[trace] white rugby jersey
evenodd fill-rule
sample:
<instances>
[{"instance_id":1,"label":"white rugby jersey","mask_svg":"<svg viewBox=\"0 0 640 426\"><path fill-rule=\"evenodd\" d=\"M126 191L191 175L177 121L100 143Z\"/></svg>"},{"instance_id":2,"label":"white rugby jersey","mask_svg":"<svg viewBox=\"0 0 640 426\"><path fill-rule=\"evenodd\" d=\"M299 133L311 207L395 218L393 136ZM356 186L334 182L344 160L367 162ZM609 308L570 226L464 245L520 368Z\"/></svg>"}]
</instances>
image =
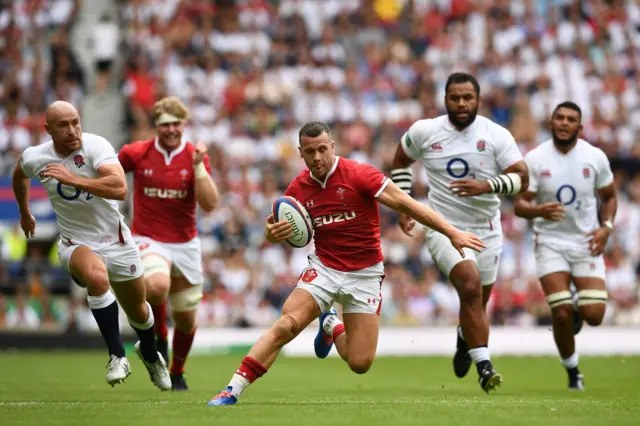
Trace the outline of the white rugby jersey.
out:
<instances>
[{"instance_id":1,"label":"white rugby jersey","mask_svg":"<svg viewBox=\"0 0 640 426\"><path fill-rule=\"evenodd\" d=\"M119 164L118 158L111 144L104 138L93 134L83 133L81 148L66 157L62 157L55 151L52 140L40 145L28 148L23 152L21 166L26 176L38 179L46 189L57 219L61 240L66 244L82 244L94 250L119 242L126 242L132 240L130 232L120 212L116 201L98 197L67 185L63 185L53 178L42 178L40 174L48 164L61 164L74 174L89 178L98 178L97 168L102 165L111 164Z\"/></svg>"},{"instance_id":2,"label":"white rugby jersey","mask_svg":"<svg viewBox=\"0 0 640 426\"><path fill-rule=\"evenodd\" d=\"M550 221L540 217L534 219L534 230L538 243L580 250L588 250L588 240L586 235L599 227L597 190L613 183L613 176L608 159L603 151L580 139L566 155L556 149L552 140L547 141L527 153L525 160L529 168L530 178L528 191L536 193L536 203L562 202L566 211L564 219L560 221Z\"/></svg>"},{"instance_id":3,"label":"white rugby jersey","mask_svg":"<svg viewBox=\"0 0 640 426\"><path fill-rule=\"evenodd\" d=\"M485 194L473 197L458 197L448 187L452 181L464 178L482 180L487 180L501 174L503 170L521 160L522 156L513 137L507 129L482 116L478 115L470 126L460 131L451 124L446 114L433 119L427 119L416 121L402 137L401 144L407 156L414 160L422 160L428 176L430 188L428 197L430 206L457 227L500 227L500 199L498 194Z\"/></svg>"}]
</instances>

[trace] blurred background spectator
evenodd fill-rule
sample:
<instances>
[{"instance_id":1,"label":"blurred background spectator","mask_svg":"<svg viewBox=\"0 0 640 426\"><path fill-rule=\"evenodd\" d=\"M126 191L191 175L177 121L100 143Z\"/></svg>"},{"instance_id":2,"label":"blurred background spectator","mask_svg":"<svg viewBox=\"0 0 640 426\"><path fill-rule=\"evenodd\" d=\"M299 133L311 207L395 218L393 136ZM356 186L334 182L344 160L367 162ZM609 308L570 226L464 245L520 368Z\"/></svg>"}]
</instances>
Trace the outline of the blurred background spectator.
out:
<instances>
[{"instance_id":1,"label":"blurred background spectator","mask_svg":"<svg viewBox=\"0 0 640 426\"><path fill-rule=\"evenodd\" d=\"M451 71L471 71L480 81L483 99L481 113L511 130L523 154L550 137L546 124L555 104L570 99L583 108L584 139L604 150L611 160L620 194L616 227L606 251L607 278L610 300L606 323L622 325L640 324L639 288L640 264L640 1L629 0L149 0L84 2L77 0L0 1L0 164L6 177L23 149L47 139L42 126L42 109L55 98L83 105L85 131L101 133L86 124L108 121L113 146L154 136L150 115L154 102L166 95L178 95L193 111L184 137L208 144L215 178L222 193L221 206L208 216L199 213L208 291L199 311L199 326L263 326L272 323L313 248L295 249L264 242L261 231L271 203L304 166L297 152L297 129L308 120L323 120L332 126L338 154L373 165L387 172L400 136L415 120L443 114L444 81ZM82 294L59 269L55 252L55 227L48 228L38 241L27 245L8 213L2 240L3 263L0 269L0 323L7 327L92 328ZM382 208L382 237L387 269L383 292L382 323L393 325L441 325L457 323L458 300L454 289L435 267L417 231L414 239L403 236L396 224L397 216ZM492 323L525 326L550 324L549 311L536 276L529 223L513 215L511 202L506 198L502 206L505 243L499 279L488 309ZM415 195L425 202L430 182L417 164Z\"/></svg>"}]
</instances>

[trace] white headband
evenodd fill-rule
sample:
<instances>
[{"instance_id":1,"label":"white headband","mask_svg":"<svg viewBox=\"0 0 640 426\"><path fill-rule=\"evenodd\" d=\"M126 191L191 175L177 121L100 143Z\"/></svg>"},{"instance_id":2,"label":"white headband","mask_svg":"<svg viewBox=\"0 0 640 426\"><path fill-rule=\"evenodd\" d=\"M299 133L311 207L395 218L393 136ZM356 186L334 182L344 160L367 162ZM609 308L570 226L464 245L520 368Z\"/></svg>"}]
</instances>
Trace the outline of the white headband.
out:
<instances>
[{"instance_id":1,"label":"white headband","mask_svg":"<svg viewBox=\"0 0 640 426\"><path fill-rule=\"evenodd\" d=\"M155 125L160 125L168 123L178 122L182 122L183 120L176 117L176 116L166 113L162 113L155 121Z\"/></svg>"}]
</instances>

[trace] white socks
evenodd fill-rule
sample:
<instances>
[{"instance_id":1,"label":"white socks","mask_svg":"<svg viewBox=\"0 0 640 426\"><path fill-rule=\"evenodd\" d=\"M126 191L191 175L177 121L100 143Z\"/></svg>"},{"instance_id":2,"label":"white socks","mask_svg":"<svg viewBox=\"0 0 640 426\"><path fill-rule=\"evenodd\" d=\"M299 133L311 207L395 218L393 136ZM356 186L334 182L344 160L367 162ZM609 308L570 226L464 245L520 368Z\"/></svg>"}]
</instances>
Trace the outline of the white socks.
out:
<instances>
[{"instance_id":1,"label":"white socks","mask_svg":"<svg viewBox=\"0 0 640 426\"><path fill-rule=\"evenodd\" d=\"M108 289L107 292L100 296L95 296L87 295L87 299L89 308L93 310L106 308L106 307L111 305L112 303L116 301L115 295Z\"/></svg>"},{"instance_id":2,"label":"white socks","mask_svg":"<svg viewBox=\"0 0 640 426\"><path fill-rule=\"evenodd\" d=\"M143 323L138 323L131 320L131 318L128 318L128 321L131 326L139 330L147 330L153 327L154 325L154 317L153 312L151 306L148 302L145 302L148 308L148 316L145 322Z\"/></svg>"},{"instance_id":3,"label":"white socks","mask_svg":"<svg viewBox=\"0 0 640 426\"><path fill-rule=\"evenodd\" d=\"M241 395L250 384L249 380L245 378L236 372L227 386L232 388L231 394L237 398Z\"/></svg>"},{"instance_id":4,"label":"white socks","mask_svg":"<svg viewBox=\"0 0 640 426\"><path fill-rule=\"evenodd\" d=\"M578 352L574 352L571 356L565 359L561 359L561 363L564 367L568 369L575 368L578 366L579 358Z\"/></svg>"},{"instance_id":5,"label":"white socks","mask_svg":"<svg viewBox=\"0 0 640 426\"><path fill-rule=\"evenodd\" d=\"M325 319L322 325L323 330L330 336L333 336L333 329L338 325L343 323L338 317L338 316L334 314L332 315L328 315Z\"/></svg>"},{"instance_id":6,"label":"white socks","mask_svg":"<svg viewBox=\"0 0 640 426\"><path fill-rule=\"evenodd\" d=\"M469 349L469 354L475 364L478 364L479 362L486 361L490 361L490 353L488 347L479 347L477 348Z\"/></svg>"}]
</instances>

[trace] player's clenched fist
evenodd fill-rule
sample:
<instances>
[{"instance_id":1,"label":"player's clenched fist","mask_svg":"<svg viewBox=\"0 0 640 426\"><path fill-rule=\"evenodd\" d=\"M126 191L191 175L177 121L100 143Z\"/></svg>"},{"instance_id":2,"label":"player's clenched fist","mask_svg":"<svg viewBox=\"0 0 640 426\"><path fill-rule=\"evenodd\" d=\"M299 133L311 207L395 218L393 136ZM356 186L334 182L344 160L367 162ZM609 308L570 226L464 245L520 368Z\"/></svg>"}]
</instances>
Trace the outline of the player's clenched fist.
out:
<instances>
[{"instance_id":1,"label":"player's clenched fist","mask_svg":"<svg viewBox=\"0 0 640 426\"><path fill-rule=\"evenodd\" d=\"M481 241L481 239L472 233L456 230L449 238L453 247L460 253L463 258L466 257L464 253L463 248L468 248L479 252L487 246Z\"/></svg>"},{"instance_id":2,"label":"player's clenched fist","mask_svg":"<svg viewBox=\"0 0 640 426\"><path fill-rule=\"evenodd\" d=\"M293 236L293 226L286 220L275 222L273 215L270 215L265 225L265 236L269 242L280 242L290 238Z\"/></svg>"},{"instance_id":3,"label":"player's clenched fist","mask_svg":"<svg viewBox=\"0 0 640 426\"><path fill-rule=\"evenodd\" d=\"M194 153L193 154L193 162L194 166L196 166L202 162L206 153L207 153L207 149L203 142L197 142Z\"/></svg>"}]
</instances>

